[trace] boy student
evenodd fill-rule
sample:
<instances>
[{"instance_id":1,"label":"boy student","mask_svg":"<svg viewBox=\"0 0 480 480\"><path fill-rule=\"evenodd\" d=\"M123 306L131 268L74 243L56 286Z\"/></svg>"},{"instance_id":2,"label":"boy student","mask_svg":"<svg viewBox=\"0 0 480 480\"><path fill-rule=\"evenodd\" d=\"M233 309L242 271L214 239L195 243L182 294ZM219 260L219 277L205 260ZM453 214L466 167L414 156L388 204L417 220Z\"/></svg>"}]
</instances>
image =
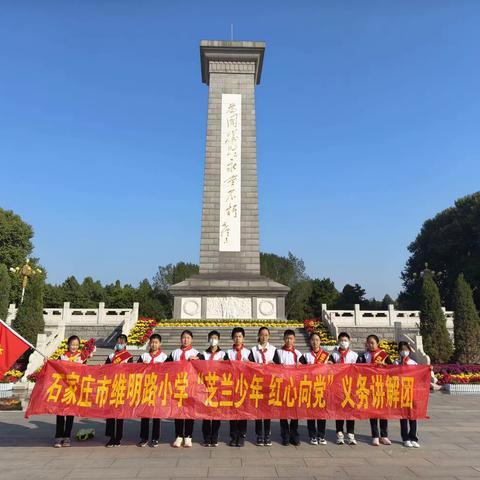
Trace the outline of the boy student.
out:
<instances>
[{"instance_id":1,"label":"boy student","mask_svg":"<svg viewBox=\"0 0 480 480\"><path fill-rule=\"evenodd\" d=\"M149 364L162 363L166 361L167 355L163 352L161 350L162 337L158 334L152 334L149 339L148 351L143 353L138 359L138 363L145 363ZM142 418L141 421L140 436L140 440L137 446L144 447L148 444L150 418ZM160 418L152 418L152 433L150 445L151 447L155 448L159 446L160 431Z\"/></svg>"},{"instance_id":2,"label":"boy student","mask_svg":"<svg viewBox=\"0 0 480 480\"><path fill-rule=\"evenodd\" d=\"M295 345L295 331L288 329L284 333L284 345L281 349L277 349L280 364L287 365L297 365L299 362L302 355L300 351L296 350ZM290 444L296 446L300 445L298 429L298 419L291 419L289 424L289 419L281 419L280 422L282 442L282 445L287 446Z\"/></svg>"},{"instance_id":3,"label":"boy student","mask_svg":"<svg viewBox=\"0 0 480 480\"><path fill-rule=\"evenodd\" d=\"M199 352L192 347L193 333L189 330L184 330L181 334L180 338L181 340L181 346L173 351L167 359L169 361L185 362L191 360L199 358ZM179 448L183 445L186 449L192 447L192 437L194 425L194 419L175 419L175 439L171 446L175 448Z\"/></svg>"},{"instance_id":4,"label":"boy student","mask_svg":"<svg viewBox=\"0 0 480 480\"><path fill-rule=\"evenodd\" d=\"M372 334L367 337L366 344L366 351L358 357L357 363L363 363L375 365L382 365L393 364L387 352L379 348L380 341L377 335ZM391 442L388 437L388 420L384 419L370 419L372 439L372 446L379 446L380 444L387 445L391 445ZM380 432L379 429L379 424L380 426Z\"/></svg>"},{"instance_id":5,"label":"boy student","mask_svg":"<svg viewBox=\"0 0 480 480\"><path fill-rule=\"evenodd\" d=\"M126 349L128 339L126 335L121 334L116 337L116 343L114 347L114 352L107 357L105 364L110 364L115 365L123 363L133 363L133 357ZM106 423L106 428L105 435L110 438L106 445L107 448L119 446L123 435L123 431L124 419L107 418Z\"/></svg>"},{"instance_id":6,"label":"boy student","mask_svg":"<svg viewBox=\"0 0 480 480\"><path fill-rule=\"evenodd\" d=\"M198 356L201 360L212 361L224 361L225 353L219 346L220 333L215 330L208 333L208 339L209 347L202 353ZM203 446L208 447L218 447L218 433L220 428L221 422L220 420L203 420L202 425L202 431L204 440L203 442Z\"/></svg>"},{"instance_id":7,"label":"boy student","mask_svg":"<svg viewBox=\"0 0 480 480\"><path fill-rule=\"evenodd\" d=\"M310 352L304 353L300 359L300 363L305 364L312 364L316 365L321 364L326 364L329 360L329 353L321 348L321 339L318 333L312 333L309 338L310 348ZM325 439L326 429L326 419L311 419L306 421L310 439L310 444L315 445L324 445L327 443Z\"/></svg>"},{"instance_id":8,"label":"boy student","mask_svg":"<svg viewBox=\"0 0 480 480\"><path fill-rule=\"evenodd\" d=\"M249 361L250 350L244 346L244 342L245 332L243 328L239 327L232 328L231 337L234 343L231 349L228 350L224 360L237 361ZM230 435L231 439L229 443L229 446L243 447L245 440L247 428L247 420L230 420Z\"/></svg>"},{"instance_id":9,"label":"boy student","mask_svg":"<svg viewBox=\"0 0 480 480\"><path fill-rule=\"evenodd\" d=\"M405 447L410 448L419 448L420 446L417 431L417 420L413 419L401 419L400 423L402 440ZM395 365L410 366L417 365L417 362L411 358L411 347L406 341L402 341L398 343L398 352L401 358L394 362Z\"/></svg>"},{"instance_id":10,"label":"boy student","mask_svg":"<svg viewBox=\"0 0 480 480\"><path fill-rule=\"evenodd\" d=\"M350 349L350 338L349 334L345 332L341 332L338 336L338 343L336 348L330 355L329 361L335 364L352 364L357 363L358 358L358 354ZM350 420L346 419L347 443L350 445L355 445L357 444L354 433L355 424L354 420ZM336 431L337 439L336 443L339 445L343 445L345 443L345 439L343 430L345 419L336 420Z\"/></svg>"},{"instance_id":11,"label":"boy student","mask_svg":"<svg viewBox=\"0 0 480 480\"><path fill-rule=\"evenodd\" d=\"M56 428L54 448L70 447L70 438L74 420L74 416L60 416L56 415ZM82 363L87 362L82 357L80 349L80 337L73 335L67 339L67 351L60 356L60 360L69 362Z\"/></svg>"},{"instance_id":12,"label":"boy student","mask_svg":"<svg viewBox=\"0 0 480 480\"><path fill-rule=\"evenodd\" d=\"M258 345L253 347L249 356L250 361L262 364L278 364L280 361L277 350L274 346L269 344L270 332L267 327L261 327L258 332ZM271 419L255 419L256 445L259 446L272 446L271 437Z\"/></svg>"}]
</instances>

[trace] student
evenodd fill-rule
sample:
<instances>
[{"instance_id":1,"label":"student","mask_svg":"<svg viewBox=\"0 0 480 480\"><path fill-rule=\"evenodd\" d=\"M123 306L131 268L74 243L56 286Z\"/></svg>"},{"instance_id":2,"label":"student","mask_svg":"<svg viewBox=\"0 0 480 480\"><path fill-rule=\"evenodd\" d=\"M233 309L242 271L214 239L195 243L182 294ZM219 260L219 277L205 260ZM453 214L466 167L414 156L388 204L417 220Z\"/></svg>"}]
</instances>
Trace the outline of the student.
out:
<instances>
[{"instance_id":1,"label":"student","mask_svg":"<svg viewBox=\"0 0 480 480\"><path fill-rule=\"evenodd\" d=\"M302 355L300 351L296 350L295 345L295 331L288 329L284 333L284 345L281 349L277 349L280 364L285 365L297 365L299 362ZM290 444L296 446L300 445L298 429L298 419L291 419L289 424L289 419L281 419L280 424L282 441L282 445L287 446Z\"/></svg>"},{"instance_id":2,"label":"student","mask_svg":"<svg viewBox=\"0 0 480 480\"><path fill-rule=\"evenodd\" d=\"M133 357L126 349L128 339L126 335L121 334L116 337L116 343L114 347L114 352L107 357L105 364L110 364L133 363ZM107 448L119 446L123 435L123 430L124 420L121 419L110 418L106 420L106 428L105 435L110 438L106 445Z\"/></svg>"},{"instance_id":3,"label":"student","mask_svg":"<svg viewBox=\"0 0 480 480\"><path fill-rule=\"evenodd\" d=\"M420 446L417 431L417 420L413 419L401 419L400 423L402 440L405 447L410 448L419 448ZM398 343L398 351L400 358L393 363L396 365L404 365L406 366L417 365L417 362L411 358L411 348L408 342L402 341Z\"/></svg>"},{"instance_id":4,"label":"student","mask_svg":"<svg viewBox=\"0 0 480 480\"><path fill-rule=\"evenodd\" d=\"M137 363L142 363L151 364L162 363L167 360L167 355L163 352L161 350L162 337L158 334L152 334L149 339L148 352L144 352L139 358ZM137 446L140 447L148 446L150 418L142 418L141 421L140 436L140 440ZM159 446L160 431L160 418L152 418L152 433L150 445L151 447L155 448Z\"/></svg>"},{"instance_id":5,"label":"student","mask_svg":"<svg viewBox=\"0 0 480 480\"><path fill-rule=\"evenodd\" d=\"M198 357L202 360L211 361L222 361L225 357L225 352L219 347L220 333L215 330L208 333L208 339L209 347ZM203 442L203 446L208 447L218 447L218 435L221 423L220 420L203 420L202 425L202 431L204 440Z\"/></svg>"},{"instance_id":6,"label":"student","mask_svg":"<svg viewBox=\"0 0 480 480\"><path fill-rule=\"evenodd\" d=\"M167 359L167 361L185 362L199 358L199 352L192 347L193 333L189 330L184 330L181 334L180 338L181 340L181 346L173 351ZM194 419L175 419L175 439L171 446L175 448L179 448L183 445L186 449L192 447L192 437L194 425Z\"/></svg>"},{"instance_id":7,"label":"student","mask_svg":"<svg viewBox=\"0 0 480 480\"><path fill-rule=\"evenodd\" d=\"M392 362L387 352L379 348L380 341L377 335L372 334L367 337L366 344L367 350L359 356L357 363L363 363L375 365L391 365ZM387 445L391 445L391 442L388 437L388 419L370 419L372 439L372 446L379 446L380 444Z\"/></svg>"},{"instance_id":8,"label":"student","mask_svg":"<svg viewBox=\"0 0 480 480\"><path fill-rule=\"evenodd\" d=\"M70 438L74 420L74 416L56 416L56 429L54 446L55 448L70 447ZM60 356L60 360L69 362L82 363L87 362L82 357L80 349L80 337L73 335L67 339L67 351Z\"/></svg>"},{"instance_id":9,"label":"student","mask_svg":"<svg viewBox=\"0 0 480 480\"><path fill-rule=\"evenodd\" d=\"M249 356L250 361L262 364L279 364L280 360L278 355L277 350L274 346L269 344L270 332L268 327L261 327L258 331L258 345L253 347ZM256 445L259 446L272 446L271 437L271 419L255 419Z\"/></svg>"},{"instance_id":10,"label":"student","mask_svg":"<svg viewBox=\"0 0 480 480\"><path fill-rule=\"evenodd\" d=\"M338 343L336 348L330 355L329 361L335 364L353 364L357 362L358 358L358 354L350 349L350 338L349 334L345 332L341 332L338 336ZM355 421L346 419L347 444L351 445L355 445L357 444L354 433ZM345 442L344 432L343 431L345 420L341 419L342 420L336 420L336 434L337 438L336 443L342 446Z\"/></svg>"},{"instance_id":11,"label":"student","mask_svg":"<svg viewBox=\"0 0 480 480\"><path fill-rule=\"evenodd\" d=\"M225 359L232 361L249 361L250 350L244 346L245 330L240 327L232 328L231 337L234 342L232 348L228 350ZM229 443L229 446L243 447L245 440L247 428L247 420L230 420L230 435L231 439Z\"/></svg>"},{"instance_id":12,"label":"student","mask_svg":"<svg viewBox=\"0 0 480 480\"><path fill-rule=\"evenodd\" d=\"M313 364L315 365L328 363L330 354L321 348L321 337L315 332L309 336L310 351L302 355L300 359L300 363L305 364ZM326 419L318 419L316 420L312 419L306 421L310 439L310 444L315 445L324 445L327 443L325 438L326 432Z\"/></svg>"}]
</instances>

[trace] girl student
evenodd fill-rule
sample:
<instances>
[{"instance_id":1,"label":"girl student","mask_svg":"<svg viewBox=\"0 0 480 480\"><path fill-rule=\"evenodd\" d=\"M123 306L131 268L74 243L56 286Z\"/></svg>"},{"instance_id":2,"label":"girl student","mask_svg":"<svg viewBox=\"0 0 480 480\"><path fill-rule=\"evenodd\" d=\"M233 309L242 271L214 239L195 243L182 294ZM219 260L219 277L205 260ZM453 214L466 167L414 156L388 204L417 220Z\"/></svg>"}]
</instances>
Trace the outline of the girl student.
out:
<instances>
[{"instance_id":1,"label":"girl student","mask_svg":"<svg viewBox=\"0 0 480 480\"><path fill-rule=\"evenodd\" d=\"M223 361L226 353L219 347L220 333L215 330L208 333L208 341L209 347L199 355L200 360L213 361ZM203 446L208 447L218 447L218 437L221 421L219 420L202 420Z\"/></svg>"},{"instance_id":2,"label":"girl student","mask_svg":"<svg viewBox=\"0 0 480 480\"><path fill-rule=\"evenodd\" d=\"M313 332L309 337L310 349L307 353L304 353L300 359L300 363L305 364L315 364L315 365L328 363L330 354L321 348L321 339L318 333ZM327 443L325 438L326 432L326 419L307 420L307 427L310 439L310 444L315 445L324 445Z\"/></svg>"},{"instance_id":3,"label":"girl student","mask_svg":"<svg viewBox=\"0 0 480 480\"><path fill-rule=\"evenodd\" d=\"M358 358L358 354L350 349L350 335L346 332L340 332L337 338L338 341L337 346L330 356L329 361L335 364L353 364L357 362ZM340 419L336 421L336 441L337 445L345 445L344 425L346 422L347 444L351 445L355 445L357 444L354 433L355 421L350 419Z\"/></svg>"},{"instance_id":4,"label":"girl student","mask_svg":"<svg viewBox=\"0 0 480 480\"><path fill-rule=\"evenodd\" d=\"M114 352L108 355L105 364L110 364L114 365L124 363L133 363L133 357L126 349L128 340L127 335L121 334L116 337L116 343L114 347ZM124 419L120 419L110 418L106 420L106 428L105 435L110 438L106 445L107 448L115 447L120 445L123 434Z\"/></svg>"},{"instance_id":5,"label":"girl student","mask_svg":"<svg viewBox=\"0 0 480 480\"><path fill-rule=\"evenodd\" d=\"M69 447L71 445L70 440L72 428L73 428L74 416L62 416L56 415L56 427L54 448ZM67 341L67 351L59 357L61 361L79 363L85 363L86 359L82 357L80 349L80 338L76 335L71 335Z\"/></svg>"},{"instance_id":6,"label":"girl student","mask_svg":"<svg viewBox=\"0 0 480 480\"><path fill-rule=\"evenodd\" d=\"M180 347L174 350L166 360L169 361L184 362L199 358L199 352L192 347L193 333L189 330L184 330L180 337L181 343ZM194 419L175 419L175 439L171 446L175 448L179 448L183 445L186 449L192 447L192 437L194 425Z\"/></svg>"},{"instance_id":7,"label":"girl student","mask_svg":"<svg viewBox=\"0 0 480 480\"><path fill-rule=\"evenodd\" d=\"M377 335L372 334L367 337L366 344L366 351L358 357L357 363L363 363L375 365L391 365L392 361L387 353L379 347L380 340ZM388 419L370 419L372 439L372 446L379 446L380 444L387 445L391 445L391 442L388 437Z\"/></svg>"},{"instance_id":8,"label":"girl student","mask_svg":"<svg viewBox=\"0 0 480 480\"><path fill-rule=\"evenodd\" d=\"M159 363L164 363L167 359L167 355L161 350L162 338L159 334L154 333L149 337L148 351L143 353L138 359L138 363L154 364ZM148 445L149 438L150 420L149 418L142 418L141 421L140 436L140 440L137 445L139 447L144 447ZM160 418L152 418L152 432L150 444L151 447L155 448L159 446L160 430Z\"/></svg>"},{"instance_id":9,"label":"girl student","mask_svg":"<svg viewBox=\"0 0 480 480\"><path fill-rule=\"evenodd\" d=\"M245 332L243 328L239 327L232 328L231 337L233 341L233 345L231 349L227 350L225 360L236 361L249 361L250 351L244 344ZM244 447L247 428L247 420L230 420L230 438L229 446L235 447Z\"/></svg>"},{"instance_id":10,"label":"girl student","mask_svg":"<svg viewBox=\"0 0 480 480\"><path fill-rule=\"evenodd\" d=\"M258 344L252 348L249 357L250 361L262 364L280 364L280 359L276 347L275 347L269 343L270 333L268 327L261 327L258 331ZM271 419L257 419L255 422L256 444L258 446L271 446Z\"/></svg>"},{"instance_id":11,"label":"girl student","mask_svg":"<svg viewBox=\"0 0 480 480\"><path fill-rule=\"evenodd\" d=\"M401 419L400 423L402 440L405 447L410 448L420 448L417 429L417 419ZM400 358L394 362L395 365L410 366L417 365L417 362L411 358L411 348L408 342L400 341L398 344L398 351Z\"/></svg>"}]
</instances>

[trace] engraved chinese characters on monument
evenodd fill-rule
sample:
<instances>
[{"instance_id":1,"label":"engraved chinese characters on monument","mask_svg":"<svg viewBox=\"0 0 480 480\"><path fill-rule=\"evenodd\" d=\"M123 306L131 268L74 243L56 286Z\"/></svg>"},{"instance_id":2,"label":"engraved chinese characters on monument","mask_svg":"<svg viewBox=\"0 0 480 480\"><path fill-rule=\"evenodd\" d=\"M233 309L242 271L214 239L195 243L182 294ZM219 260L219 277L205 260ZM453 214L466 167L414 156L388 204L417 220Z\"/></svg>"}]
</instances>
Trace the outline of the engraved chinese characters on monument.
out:
<instances>
[{"instance_id":1,"label":"engraved chinese characters on monument","mask_svg":"<svg viewBox=\"0 0 480 480\"><path fill-rule=\"evenodd\" d=\"M220 193L220 213L219 246L220 251L240 252L241 248L241 94L222 94L221 150Z\"/></svg>"}]
</instances>

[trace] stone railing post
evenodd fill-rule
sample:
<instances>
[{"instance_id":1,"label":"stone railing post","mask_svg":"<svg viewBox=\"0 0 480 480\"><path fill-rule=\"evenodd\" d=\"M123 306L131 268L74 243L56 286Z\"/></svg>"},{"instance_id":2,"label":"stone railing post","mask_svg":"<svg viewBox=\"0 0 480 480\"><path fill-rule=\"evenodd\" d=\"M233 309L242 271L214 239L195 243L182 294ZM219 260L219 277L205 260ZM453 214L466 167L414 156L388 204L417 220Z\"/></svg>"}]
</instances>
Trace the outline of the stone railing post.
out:
<instances>
[{"instance_id":1,"label":"stone railing post","mask_svg":"<svg viewBox=\"0 0 480 480\"><path fill-rule=\"evenodd\" d=\"M70 302L64 302L63 307L62 313L61 320L64 326L65 325L71 322L71 313Z\"/></svg>"},{"instance_id":2,"label":"stone railing post","mask_svg":"<svg viewBox=\"0 0 480 480\"><path fill-rule=\"evenodd\" d=\"M400 322L396 322L396 316L395 307L393 304L389 304L388 307L388 312L389 326L392 326L397 325L395 324Z\"/></svg>"},{"instance_id":3,"label":"stone railing post","mask_svg":"<svg viewBox=\"0 0 480 480\"><path fill-rule=\"evenodd\" d=\"M11 326L12 323L16 316L17 309L15 304L9 304L7 315L6 319L1 319L4 320L5 320L6 323Z\"/></svg>"},{"instance_id":4,"label":"stone railing post","mask_svg":"<svg viewBox=\"0 0 480 480\"><path fill-rule=\"evenodd\" d=\"M360 324L361 316L360 306L359 304L355 304L354 307L354 325L357 326Z\"/></svg>"},{"instance_id":5,"label":"stone railing post","mask_svg":"<svg viewBox=\"0 0 480 480\"><path fill-rule=\"evenodd\" d=\"M97 325L101 325L105 323L106 318L105 317L105 303L103 302L99 302L97 314Z\"/></svg>"}]
</instances>

